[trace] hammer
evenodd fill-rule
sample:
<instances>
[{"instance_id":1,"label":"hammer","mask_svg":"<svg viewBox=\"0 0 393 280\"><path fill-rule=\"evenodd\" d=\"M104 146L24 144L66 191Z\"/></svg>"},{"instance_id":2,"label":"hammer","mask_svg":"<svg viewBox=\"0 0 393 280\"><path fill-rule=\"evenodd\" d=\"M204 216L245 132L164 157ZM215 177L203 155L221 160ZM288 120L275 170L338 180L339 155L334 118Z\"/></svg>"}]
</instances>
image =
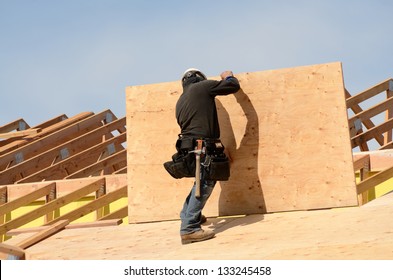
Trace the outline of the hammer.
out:
<instances>
[{"instance_id":1,"label":"hammer","mask_svg":"<svg viewBox=\"0 0 393 280\"><path fill-rule=\"evenodd\" d=\"M202 146L203 140L199 139L195 141L197 141L197 146L194 152L195 152L196 158L196 163L195 180L196 184L195 197L198 198L200 197L200 168L201 164L200 163L200 159L202 151Z\"/></svg>"}]
</instances>

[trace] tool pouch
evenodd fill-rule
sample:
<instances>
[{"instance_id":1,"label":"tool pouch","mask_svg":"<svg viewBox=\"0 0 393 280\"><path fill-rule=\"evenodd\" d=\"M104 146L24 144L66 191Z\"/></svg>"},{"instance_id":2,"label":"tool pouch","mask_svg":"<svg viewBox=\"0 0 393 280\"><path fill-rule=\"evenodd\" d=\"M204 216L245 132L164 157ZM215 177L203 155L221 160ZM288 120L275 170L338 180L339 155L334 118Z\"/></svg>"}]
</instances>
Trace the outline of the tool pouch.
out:
<instances>
[{"instance_id":1,"label":"tool pouch","mask_svg":"<svg viewBox=\"0 0 393 280\"><path fill-rule=\"evenodd\" d=\"M195 177L195 171L196 167L195 162L195 155L192 153L183 154L175 153L172 157L172 161L169 161L164 163L164 167L167 171L173 178L178 179L185 177Z\"/></svg>"},{"instance_id":2,"label":"tool pouch","mask_svg":"<svg viewBox=\"0 0 393 280\"><path fill-rule=\"evenodd\" d=\"M178 139L176 143L176 147L177 151L172 157L172 161L164 162L164 167L167 171L173 178L178 179L186 177L195 177L195 171L196 167L195 158L195 153L189 153L189 151L193 150L194 146L194 140L190 138L188 139Z\"/></svg>"},{"instance_id":3,"label":"tool pouch","mask_svg":"<svg viewBox=\"0 0 393 280\"><path fill-rule=\"evenodd\" d=\"M204 169L203 174L203 179L207 180L222 181L228 180L230 176L230 167L229 160L224 151L224 147L222 143L219 139L204 139L204 146L206 149L205 162L203 165ZM176 145L177 152L172 156L172 160L164 163L164 167L171 176L176 179L187 177L195 177L196 164L195 155L194 153L190 153L188 152L194 150L195 146L196 140L191 138L181 139L177 140Z\"/></svg>"},{"instance_id":4,"label":"tool pouch","mask_svg":"<svg viewBox=\"0 0 393 280\"><path fill-rule=\"evenodd\" d=\"M204 168L206 169L205 178L207 180L222 181L226 181L229 179L230 175L230 166L228 157L223 153L222 154L210 157L210 164Z\"/></svg>"},{"instance_id":5,"label":"tool pouch","mask_svg":"<svg viewBox=\"0 0 393 280\"><path fill-rule=\"evenodd\" d=\"M205 180L223 181L227 181L230 176L230 165L229 160L224 151L224 147L222 143L219 139L206 139L205 142L207 154L207 160L208 162L204 164L206 172L205 173Z\"/></svg>"}]
</instances>

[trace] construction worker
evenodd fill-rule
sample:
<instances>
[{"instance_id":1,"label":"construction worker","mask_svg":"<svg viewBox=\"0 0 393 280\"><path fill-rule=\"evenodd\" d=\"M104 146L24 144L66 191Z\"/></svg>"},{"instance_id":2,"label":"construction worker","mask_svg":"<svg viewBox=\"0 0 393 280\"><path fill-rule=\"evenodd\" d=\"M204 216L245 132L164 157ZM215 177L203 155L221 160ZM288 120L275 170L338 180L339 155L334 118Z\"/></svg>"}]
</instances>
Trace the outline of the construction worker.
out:
<instances>
[{"instance_id":1,"label":"construction worker","mask_svg":"<svg viewBox=\"0 0 393 280\"><path fill-rule=\"evenodd\" d=\"M185 71L182 77L183 92L176 104L176 118L181 130L179 139L185 141L188 139L220 139L220 131L215 100L216 95L226 95L236 93L240 88L239 81L234 76L232 71L227 71L221 72L221 81L212 80L208 80L202 72L194 68L190 68ZM195 182L188 196L185 201L180 214L181 222L180 232L182 244L186 244L206 240L214 237L214 232L210 230L203 230L200 225L205 222L206 218L202 215L202 210L211 194L216 183L216 181L205 179L204 169L202 167L200 178L200 194L197 198L195 194L196 186Z\"/></svg>"}]
</instances>

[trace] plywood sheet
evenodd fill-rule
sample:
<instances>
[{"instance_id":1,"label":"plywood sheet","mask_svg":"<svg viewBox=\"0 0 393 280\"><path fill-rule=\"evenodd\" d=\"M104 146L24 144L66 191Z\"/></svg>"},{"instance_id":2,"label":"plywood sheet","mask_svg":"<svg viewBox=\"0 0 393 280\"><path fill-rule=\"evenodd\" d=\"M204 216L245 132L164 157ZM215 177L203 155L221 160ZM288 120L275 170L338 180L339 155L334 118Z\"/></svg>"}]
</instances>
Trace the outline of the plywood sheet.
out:
<instances>
[{"instance_id":1,"label":"plywood sheet","mask_svg":"<svg viewBox=\"0 0 393 280\"><path fill-rule=\"evenodd\" d=\"M174 221L134 224L124 224L114 227L109 227L66 229L42 241L26 250L26 258L32 260L106 260L191 260L195 259L206 260L328 260L393 260L393 254L393 192L360 207L348 207L337 209L327 209L312 211L300 211L232 217L209 218L203 227L212 230L216 233L216 237L207 241L186 245L181 245L178 229L180 222ZM23 234L6 241L7 244L14 245L29 237L29 234Z\"/></svg>"},{"instance_id":2,"label":"plywood sheet","mask_svg":"<svg viewBox=\"0 0 393 280\"><path fill-rule=\"evenodd\" d=\"M357 205L357 200L346 108L343 77L341 62L249 73L236 74L243 89L234 95L218 97L217 102L222 139L232 159L230 181L218 183L204 210L211 215L234 215L335 207ZM137 222L171 219L177 219L184 200L192 184L190 179L175 180L162 168L162 163L170 159L175 150L175 143L179 130L175 117L175 104L182 91L180 81L127 87L126 91L129 206L129 220Z\"/></svg>"}]
</instances>

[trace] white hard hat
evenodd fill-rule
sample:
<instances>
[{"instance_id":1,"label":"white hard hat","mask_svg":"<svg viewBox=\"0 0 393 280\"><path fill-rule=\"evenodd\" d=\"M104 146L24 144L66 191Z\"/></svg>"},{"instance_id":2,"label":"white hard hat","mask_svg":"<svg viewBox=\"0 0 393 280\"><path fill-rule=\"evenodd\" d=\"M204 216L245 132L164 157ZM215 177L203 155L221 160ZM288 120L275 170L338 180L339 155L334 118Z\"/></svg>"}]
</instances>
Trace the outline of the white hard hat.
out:
<instances>
[{"instance_id":1,"label":"white hard hat","mask_svg":"<svg viewBox=\"0 0 393 280\"><path fill-rule=\"evenodd\" d=\"M188 69L183 73L182 80L183 80L188 77L187 73L194 74L201 76L205 81L207 79L205 75L198 69L194 68L190 68Z\"/></svg>"}]
</instances>

